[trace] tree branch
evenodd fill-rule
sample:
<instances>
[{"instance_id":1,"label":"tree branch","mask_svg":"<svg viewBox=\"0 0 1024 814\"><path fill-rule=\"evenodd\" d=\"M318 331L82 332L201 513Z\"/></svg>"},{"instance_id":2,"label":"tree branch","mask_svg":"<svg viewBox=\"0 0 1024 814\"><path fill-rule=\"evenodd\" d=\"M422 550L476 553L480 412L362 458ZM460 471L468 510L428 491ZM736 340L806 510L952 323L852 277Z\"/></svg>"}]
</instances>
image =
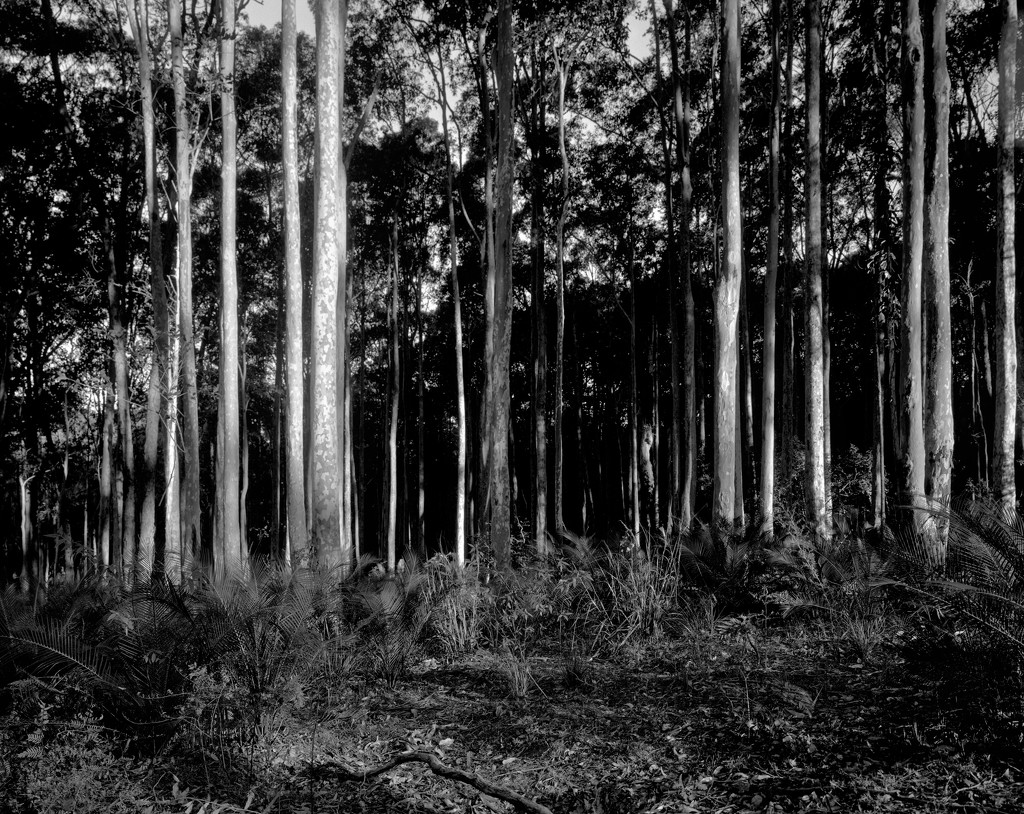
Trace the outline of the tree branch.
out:
<instances>
[{"instance_id":1,"label":"tree branch","mask_svg":"<svg viewBox=\"0 0 1024 814\"><path fill-rule=\"evenodd\" d=\"M313 777L332 775L344 781L362 782L387 772L402 764L418 762L426 764L433 774L469 785L483 793L509 803L518 811L534 814L552 814L550 809L511 790L493 784L477 775L442 763L434 754L416 751L407 751L396 756L382 765L356 772L337 762L310 764L302 774Z\"/></svg>"}]
</instances>

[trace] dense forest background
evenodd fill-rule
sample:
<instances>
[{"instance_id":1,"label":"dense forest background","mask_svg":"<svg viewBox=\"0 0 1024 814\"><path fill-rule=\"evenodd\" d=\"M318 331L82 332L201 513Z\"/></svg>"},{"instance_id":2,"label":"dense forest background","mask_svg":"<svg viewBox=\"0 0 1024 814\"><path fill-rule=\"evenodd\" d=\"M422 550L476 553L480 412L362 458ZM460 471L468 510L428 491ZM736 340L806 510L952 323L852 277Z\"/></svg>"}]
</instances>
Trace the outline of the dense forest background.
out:
<instances>
[{"instance_id":1,"label":"dense forest background","mask_svg":"<svg viewBox=\"0 0 1024 814\"><path fill-rule=\"evenodd\" d=\"M36 585L70 569L214 566L228 574L247 556L314 555L345 569L361 554L376 554L392 567L408 551L494 554L498 564L573 534L649 544L701 521L828 538L906 521L942 545L943 532L902 509L943 506L959 494L1015 506L1022 462L1016 351L1020 326L1013 246L1020 257L1023 58L1014 2L885 0L612 3L599 0L482 3L328 2L316 7L317 41L294 28L248 26L245 4L3 0L0 72L0 476L4 580Z\"/></svg>"}]
</instances>

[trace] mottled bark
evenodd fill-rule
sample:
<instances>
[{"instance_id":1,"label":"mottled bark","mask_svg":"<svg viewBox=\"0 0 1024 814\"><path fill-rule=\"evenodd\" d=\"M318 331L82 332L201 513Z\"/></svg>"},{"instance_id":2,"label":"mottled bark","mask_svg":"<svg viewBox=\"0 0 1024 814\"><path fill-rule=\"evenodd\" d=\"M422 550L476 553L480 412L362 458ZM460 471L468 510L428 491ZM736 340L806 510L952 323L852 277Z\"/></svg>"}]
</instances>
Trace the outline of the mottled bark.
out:
<instances>
[{"instance_id":1,"label":"mottled bark","mask_svg":"<svg viewBox=\"0 0 1024 814\"><path fill-rule=\"evenodd\" d=\"M311 355L310 457L311 541L321 568L332 569L341 565L340 450L338 431L338 363L339 235L340 89L338 85L342 33L339 0L321 0L316 7L317 62L316 67L316 144L317 156L316 207L313 254L313 285Z\"/></svg>"},{"instance_id":2,"label":"mottled bark","mask_svg":"<svg viewBox=\"0 0 1024 814\"><path fill-rule=\"evenodd\" d=\"M512 312L512 231L514 165L513 152L513 24L510 0L501 0L497 17L497 39L494 58L498 105L497 117L498 147L495 187L495 263L493 353L491 361L493 395L489 437L490 447L491 543L497 571L503 574L510 569L510 540L511 530L509 452L510 394L509 372Z\"/></svg>"},{"instance_id":3,"label":"mottled bark","mask_svg":"<svg viewBox=\"0 0 1024 814\"><path fill-rule=\"evenodd\" d=\"M806 43L807 64L805 72L807 107L807 167L805 183L806 195L805 302L804 331L806 451L805 496L808 522L818 541L827 541L832 534L827 515L825 486L824 431L823 306L822 296L823 256L821 162L821 0L807 0Z\"/></svg>"},{"instance_id":4,"label":"mottled bark","mask_svg":"<svg viewBox=\"0 0 1024 814\"><path fill-rule=\"evenodd\" d=\"M736 453L738 422L738 321L742 259L739 142L740 51L740 13L738 0L723 0L722 97L722 201L724 233L722 262L714 293L715 333L715 409L713 517L715 522L731 528L736 521Z\"/></svg>"},{"instance_id":5,"label":"mottled bark","mask_svg":"<svg viewBox=\"0 0 1024 814\"><path fill-rule=\"evenodd\" d=\"M949 160L948 156L950 87L946 58L946 22L947 0L928 0L926 26L929 35L926 52L925 99L925 170L924 279L927 329L926 344L925 444L927 452L925 488L933 510L940 510L927 518L926 537L934 564L941 564L945 558L948 520L943 511L950 502L954 442L949 253Z\"/></svg>"},{"instance_id":6,"label":"mottled bark","mask_svg":"<svg viewBox=\"0 0 1024 814\"><path fill-rule=\"evenodd\" d=\"M306 503L304 467L304 431L305 417L303 359L303 286L301 263L301 242L297 132L297 33L295 0L282 0L282 121L284 208L286 348L287 369L286 448L287 517L289 557L307 549Z\"/></svg>"},{"instance_id":7,"label":"mottled bark","mask_svg":"<svg viewBox=\"0 0 1024 814\"><path fill-rule=\"evenodd\" d=\"M1001 29L998 54L999 88L997 134L996 217L997 232L995 302L995 424L993 436L992 485L995 498L1004 511L1016 509L1016 497L1014 463L1014 444L1017 419L1017 371L1016 324L1014 138L1017 19L1017 0L1001 0Z\"/></svg>"},{"instance_id":8,"label":"mottled bark","mask_svg":"<svg viewBox=\"0 0 1024 814\"><path fill-rule=\"evenodd\" d=\"M901 292L899 391L900 424L903 441L902 476L900 485L904 502L910 513L906 520L919 532L926 518L924 408L923 375L922 290L924 215L924 54L919 0L904 0L902 12L902 97L904 130L903 139L903 278ZM1011 430L1011 472L1012 468L1012 434Z\"/></svg>"},{"instance_id":9,"label":"mottled bark","mask_svg":"<svg viewBox=\"0 0 1024 814\"><path fill-rule=\"evenodd\" d=\"M794 159L793 122L796 116L793 100L794 70L794 19L793 0L787 0L785 88L785 114L780 163L783 204L781 229L782 233L781 302L782 319L781 342L781 419L779 423L781 455L779 479L785 489L792 483L795 468L794 453L797 441L795 418L795 327L794 286L795 270L793 256L794 207L793 202L794 194L793 171Z\"/></svg>"}]
</instances>

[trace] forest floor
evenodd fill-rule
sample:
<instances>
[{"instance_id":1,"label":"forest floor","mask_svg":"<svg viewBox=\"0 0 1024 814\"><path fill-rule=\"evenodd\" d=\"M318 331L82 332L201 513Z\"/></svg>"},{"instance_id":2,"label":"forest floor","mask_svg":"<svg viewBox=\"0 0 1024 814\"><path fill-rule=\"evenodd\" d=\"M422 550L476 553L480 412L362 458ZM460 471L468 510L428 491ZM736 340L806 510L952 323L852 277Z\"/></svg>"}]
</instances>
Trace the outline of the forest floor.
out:
<instances>
[{"instance_id":1,"label":"forest floor","mask_svg":"<svg viewBox=\"0 0 1024 814\"><path fill-rule=\"evenodd\" d=\"M513 810L511 805L435 774L425 764L407 764L363 782L339 779L329 766L335 762L359 773L408 750L431 752L443 762L543 804L556 814L663 812L1024 812L1024 733L1019 686L1008 696L982 668L939 663L911 668L888 646L875 647L869 661L793 626L771 629L733 618L721 631L700 636L670 637L610 660L576 661L570 671L556 649L531 653L525 697L515 698L505 670L486 652L449 665L430 658L413 665L394 692L354 688L333 699L316 699L280 725L243 761L216 786L223 797L251 800L247 810L268 812L493 812ZM201 770L193 765L193 779L202 786Z\"/></svg>"}]
</instances>

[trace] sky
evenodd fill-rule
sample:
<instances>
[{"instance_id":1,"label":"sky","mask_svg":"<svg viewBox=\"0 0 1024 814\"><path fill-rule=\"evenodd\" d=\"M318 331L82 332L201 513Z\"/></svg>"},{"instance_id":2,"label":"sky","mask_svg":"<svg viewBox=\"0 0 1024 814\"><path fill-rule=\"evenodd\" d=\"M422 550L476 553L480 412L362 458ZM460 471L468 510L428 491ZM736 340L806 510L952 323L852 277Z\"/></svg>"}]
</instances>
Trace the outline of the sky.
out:
<instances>
[{"instance_id":1,"label":"sky","mask_svg":"<svg viewBox=\"0 0 1024 814\"><path fill-rule=\"evenodd\" d=\"M246 7L246 12L251 24L272 27L281 21L281 4L279 0L250 0ZM648 23L631 14L627 21L630 28L629 45L631 53L642 58L650 54L650 46L648 42ZM298 28L311 36L315 34L313 14L308 3L303 0L297 0L296 4L297 12Z\"/></svg>"}]
</instances>

